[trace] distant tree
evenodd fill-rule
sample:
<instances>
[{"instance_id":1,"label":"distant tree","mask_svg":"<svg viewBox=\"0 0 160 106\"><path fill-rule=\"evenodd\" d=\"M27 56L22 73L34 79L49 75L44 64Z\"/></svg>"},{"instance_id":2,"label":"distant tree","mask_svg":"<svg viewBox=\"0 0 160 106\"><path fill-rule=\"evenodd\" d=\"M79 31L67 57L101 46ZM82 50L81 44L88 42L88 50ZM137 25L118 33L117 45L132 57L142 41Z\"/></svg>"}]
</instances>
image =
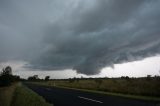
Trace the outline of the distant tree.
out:
<instances>
[{"instance_id":1,"label":"distant tree","mask_svg":"<svg viewBox=\"0 0 160 106\"><path fill-rule=\"evenodd\" d=\"M147 78L150 78L151 76L152 75L147 75Z\"/></svg>"},{"instance_id":2,"label":"distant tree","mask_svg":"<svg viewBox=\"0 0 160 106\"><path fill-rule=\"evenodd\" d=\"M154 79L159 80L160 80L160 76L156 75L155 74Z\"/></svg>"},{"instance_id":3,"label":"distant tree","mask_svg":"<svg viewBox=\"0 0 160 106\"><path fill-rule=\"evenodd\" d=\"M121 79L124 79L129 80L130 79L129 76L121 76Z\"/></svg>"},{"instance_id":4,"label":"distant tree","mask_svg":"<svg viewBox=\"0 0 160 106\"><path fill-rule=\"evenodd\" d=\"M8 66L4 69L3 67L2 72L1 74L4 75L12 75L12 68L9 66Z\"/></svg>"},{"instance_id":5,"label":"distant tree","mask_svg":"<svg viewBox=\"0 0 160 106\"><path fill-rule=\"evenodd\" d=\"M51 76L46 76L45 79L45 81L48 81L50 77Z\"/></svg>"},{"instance_id":6,"label":"distant tree","mask_svg":"<svg viewBox=\"0 0 160 106\"><path fill-rule=\"evenodd\" d=\"M147 75L147 80L151 80L151 75Z\"/></svg>"},{"instance_id":7,"label":"distant tree","mask_svg":"<svg viewBox=\"0 0 160 106\"><path fill-rule=\"evenodd\" d=\"M126 76L125 79L128 80L130 79L129 76Z\"/></svg>"},{"instance_id":8,"label":"distant tree","mask_svg":"<svg viewBox=\"0 0 160 106\"><path fill-rule=\"evenodd\" d=\"M36 75L32 76L36 79L39 79L38 75Z\"/></svg>"},{"instance_id":9,"label":"distant tree","mask_svg":"<svg viewBox=\"0 0 160 106\"><path fill-rule=\"evenodd\" d=\"M30 76L29 75L28 80L34 80L33 77L34 76Z\"/></svg>"},{"instance_id":10,"label":"distant tree","mask_svg":"<svg viewBox=\"0 0 160 106\"><path fill-rule=\"evenodd\" d=\"M32 75L34 76L30 76L29 75L28 80L36 81L34 80L39 80L39 79L38 75Z\"/></svg>"}]
</instances>

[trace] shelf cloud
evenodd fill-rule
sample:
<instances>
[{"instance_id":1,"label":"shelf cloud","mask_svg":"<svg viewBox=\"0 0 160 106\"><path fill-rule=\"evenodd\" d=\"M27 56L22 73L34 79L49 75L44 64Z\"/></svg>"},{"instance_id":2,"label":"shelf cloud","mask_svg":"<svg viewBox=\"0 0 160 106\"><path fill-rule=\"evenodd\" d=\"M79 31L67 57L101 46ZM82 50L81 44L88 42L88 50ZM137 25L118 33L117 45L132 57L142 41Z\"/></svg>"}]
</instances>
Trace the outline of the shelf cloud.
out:
<instances>
[{"instance_id":1,"label":"shelf cloud","mask_svg":"<svg viewBox=\"0 0 160 106\"><path fill-rule=\"evenodd\" d=\"M160 1L158 0L103 0L105 1L97 0L34 0L30 1L22 0L1 0L0 3L0 62L12 60L21 60L29 63L25 66L33 69L50 70L54 71L55 70L74 69L78 73L89 75L98 74L103 67L114 67L114 64L127 62L134 61L146 58L160 53Z\"/></svg>"}]
</instances>

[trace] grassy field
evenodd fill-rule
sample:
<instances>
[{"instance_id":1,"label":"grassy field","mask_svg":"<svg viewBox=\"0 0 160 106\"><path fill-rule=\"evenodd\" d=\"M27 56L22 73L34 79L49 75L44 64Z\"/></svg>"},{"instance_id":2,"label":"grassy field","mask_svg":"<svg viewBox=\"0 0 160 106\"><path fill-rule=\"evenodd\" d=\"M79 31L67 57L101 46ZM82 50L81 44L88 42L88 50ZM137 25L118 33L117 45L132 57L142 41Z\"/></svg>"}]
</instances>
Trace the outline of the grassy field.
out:
<instances>
[{"instance_id":1,"label":"grassy field","mask_svg":"<svg viewBox=\"0 0 160 106\"><path fill-rule=\"evenodd\" d=\"M17 85L16 83L12 84L11 86L5 87L0 87L0 106L10 106L12 100L13 94L14 96L14 91Z\"/></svg>"},{"instance_id":2,"label":"grassy field","mask_svg":"<svg viewBox=\"0 0 160 106\"><path fill-rule=\"evenodd\" d=\"M12 86L4 87L0 88L0 106L54 106L48 103L40 96L31 90L22 85L20 84L22 83L15 83L11 85Z\"/></svg>"},{"instance_id":3,"label":"grassy field","mask_svg":"<svg viewBox=\"0 0 160 106\"><path fill-rule=\"evenodd\" d=\"M130 79L126 78L106 78L102 79L78 79L60 80L55 80L44 82L42 81L38 83L41 84L51 86L64 87L78 89L88 90L102 92L113 93L129 95L142 96L152 98L159 98L160 101L160 80L156 78L134 78Z\"/></svg>"},{"instance_id":4,"label":"grassy field","mask_svg":"<svg viewBox=\"0 0 160 106\"><path fill-rule=\"evenodd\" d=\"M143 95L148 96L160 96L160 82L155 80L136 79L132 79L128 80L124 79L98 79L94 80L81 80L72 82L68 81L62 81L56 82L55 81L56 85L61 86L75 88L85 89L94 90L110 92L120 93L129 94ZM53 85L52 82L48 82L48 83Z\"/></svg>"}]
</instances>

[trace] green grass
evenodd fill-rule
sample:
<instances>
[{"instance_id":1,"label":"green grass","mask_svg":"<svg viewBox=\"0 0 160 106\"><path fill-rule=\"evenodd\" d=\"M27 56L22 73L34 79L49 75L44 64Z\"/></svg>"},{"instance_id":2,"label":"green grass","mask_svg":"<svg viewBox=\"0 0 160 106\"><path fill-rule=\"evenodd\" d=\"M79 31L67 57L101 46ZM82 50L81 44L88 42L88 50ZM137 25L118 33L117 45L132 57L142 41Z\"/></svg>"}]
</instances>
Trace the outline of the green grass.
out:
<instances>
[{"instance_id":1,"label":"green grass","mask_svg":"<svg viewBox=\"0 0 160 106\"><path fill-rule=\"evenodd\" d=\"M54 106L48 103L40 96L28 88L22 85L20 86L18 86L15 91L14 96L13 100L12 98L12 102L11 106Z\"/></svg>"},{"instance_id":2,"label":"green grass","mask_svg":"<svg viewBox=\"0 0 160 106\"><path fill-rule=\"evenodd\" d=\"M14 84L13 84L10 86L4 87L0 87L0 106L10 106L14 92L15 89L17 85L15 82Z\"/></svg>"}]
</instances>

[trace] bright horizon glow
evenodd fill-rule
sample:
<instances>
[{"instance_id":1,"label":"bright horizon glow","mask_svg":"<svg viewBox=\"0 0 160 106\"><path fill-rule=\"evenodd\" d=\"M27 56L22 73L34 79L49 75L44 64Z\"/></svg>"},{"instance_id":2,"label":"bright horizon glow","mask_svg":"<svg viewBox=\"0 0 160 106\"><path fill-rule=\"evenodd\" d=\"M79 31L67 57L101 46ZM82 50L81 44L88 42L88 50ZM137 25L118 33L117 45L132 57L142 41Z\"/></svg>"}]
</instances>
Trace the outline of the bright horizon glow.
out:
<instances>
[{"instance_id":1,"label":"bright horizon glow","mask_svg":"<svg viewBox=\"0 0 160 106\"><path fill-rule=\"evenodd\" d=\"M120 64L115 64L115 65L114 69L106 67L102 69L101 75L106 74L107 74L108 77L119 77L123 76L136 77L144 77L148 75L152 75L152 76L156 75L160 75L160 56L153 56L155 57L151 57L138 61L131 62Z\"/></svg>"},{"instance_id":2,"label":"bright horizon glow","mask_svg":"<svg viewBox=\"0 0 160 106\"><path fill-rule=\"evenodd\" d=\"M152 76L156 75L160 75L160 57L159 55L152 57L151 57L138 61L131 62L120 64L115 64L114 67L115 68L105 67L102 69L100 74L96 75L90 75L90 76L82 74L77 74L75 70L70 69L62 70L53 71L41 70L32 70L25 68L24 69L24 64L25 66L26 62L17 61L13 61L2 63L0 63L0 67L1 69L6 66L9 65L12 67L14 76L15 75L18 75L23 78L28 78L28 76L38 75L41 78L43 78L48 75L52 78L55 79L63 79L77 77L83 77L87 78L91 77L95 78L100 77L110 77L108 78L117 77L125 76L134 77L144 77L148 75L152 75Z\"/></svg>"}]
</instances>

